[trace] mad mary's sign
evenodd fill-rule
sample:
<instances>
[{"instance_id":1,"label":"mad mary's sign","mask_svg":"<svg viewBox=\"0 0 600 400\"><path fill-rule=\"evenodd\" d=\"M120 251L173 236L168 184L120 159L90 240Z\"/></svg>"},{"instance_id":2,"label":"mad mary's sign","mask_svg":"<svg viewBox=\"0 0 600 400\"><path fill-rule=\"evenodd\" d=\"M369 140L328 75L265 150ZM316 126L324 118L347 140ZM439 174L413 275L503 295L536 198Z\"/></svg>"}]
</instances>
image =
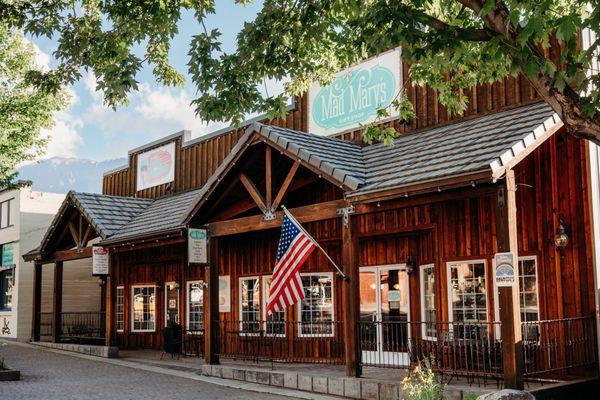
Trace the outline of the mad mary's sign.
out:
<instances>
[{"instance_id":1,"label":"mad mary's sign","mask_svg":"<svg viewBox=\"0 0 600 400\"><path fill-rule=\"evenodd\" d=\"M357 128L361 125L367 124L375 120L378 108L387 108L396 97L401 89L402 81L402 74L401 53L400 49L395 49L336 74L336 78L329 86L321 87L318 83L314 83L309 91L309 119L308 130L312 133L322 135L329 135ZM390 109L390 117L398 117L398 111Z\"/></svg>"},{"instance_id":2,"label":"mad mary's sign","mask_svg":"<svg viewBox=\"0 0 600 400\"><path fill-rule=\"evenodd\" d=\"M175 143L172 142L149 151L141 153L137 156L137 191L141 190L173 181L175 176Z\"/></svg>"}]
</instances>

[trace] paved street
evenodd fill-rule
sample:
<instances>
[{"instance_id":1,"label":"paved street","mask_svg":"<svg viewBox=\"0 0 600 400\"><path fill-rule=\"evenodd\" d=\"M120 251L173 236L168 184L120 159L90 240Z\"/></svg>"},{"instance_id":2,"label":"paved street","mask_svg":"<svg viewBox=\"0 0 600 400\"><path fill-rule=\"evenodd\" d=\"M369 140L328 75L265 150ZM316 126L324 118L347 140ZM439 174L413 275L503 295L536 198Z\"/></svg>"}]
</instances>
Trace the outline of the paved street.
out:
<instances>
[{"instance_id":1,"label":"paved street","mask_svg":"<svg viewBox=\"0 0 600 400\"><path fill-rule=\"evenodd\" d=\"M95 399L101 400L126 399L162 400L167 399L242 399L246 400L261 399L275 399L288 400L292 398L230 388L195 380L136 369L104 362L79 358L32 348L11 344L0 347L0 357L4 357L11 367L21 370L22 380L17 382L0 382L0 400L35 400L42 399L46 400Z\"/></svg>"}]
</instances>

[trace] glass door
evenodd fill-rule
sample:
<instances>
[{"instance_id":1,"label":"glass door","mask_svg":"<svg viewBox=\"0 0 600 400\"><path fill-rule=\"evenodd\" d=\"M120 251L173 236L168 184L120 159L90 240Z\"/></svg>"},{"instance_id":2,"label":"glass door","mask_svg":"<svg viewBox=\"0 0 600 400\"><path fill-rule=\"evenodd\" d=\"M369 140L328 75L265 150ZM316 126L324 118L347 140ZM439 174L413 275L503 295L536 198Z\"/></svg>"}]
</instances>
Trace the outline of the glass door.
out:
<instances>
[{"instance_id":1,"label":"glass door","mask_svg":"<svg viewBox=\"0 0 600 400\"><path fill-rule=\"evenodd\" d=\"M361 344L363 360L366 364L399 365L408 365L409 361L408 353L409 339L409 331L408 324L410 316L409 311L410 303L408 277L405 266L390 266L366 267L360 270L360 296Z\"/></svg>"}]
</instances>

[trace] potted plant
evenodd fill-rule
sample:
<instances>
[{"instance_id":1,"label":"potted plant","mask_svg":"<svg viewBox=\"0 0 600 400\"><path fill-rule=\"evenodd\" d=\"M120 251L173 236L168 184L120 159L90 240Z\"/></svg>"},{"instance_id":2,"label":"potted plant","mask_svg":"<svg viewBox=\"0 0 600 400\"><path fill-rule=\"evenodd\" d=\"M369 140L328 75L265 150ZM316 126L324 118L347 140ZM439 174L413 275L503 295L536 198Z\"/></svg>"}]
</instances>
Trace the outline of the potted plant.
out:
<instances>
[{"instance_id":1,"label":"potted plant","mask_svg":"<svg viewBox=\"0 0 600 400\"><path fill-rule=\"evenodd\" d=\"M20 371L16 370L10 369L6 363L4 358L0 353L0 381L14 381L20 379ZM0 347L7 346L7 343L3 342L0 342Z\"/></svg>"}]
</instances>

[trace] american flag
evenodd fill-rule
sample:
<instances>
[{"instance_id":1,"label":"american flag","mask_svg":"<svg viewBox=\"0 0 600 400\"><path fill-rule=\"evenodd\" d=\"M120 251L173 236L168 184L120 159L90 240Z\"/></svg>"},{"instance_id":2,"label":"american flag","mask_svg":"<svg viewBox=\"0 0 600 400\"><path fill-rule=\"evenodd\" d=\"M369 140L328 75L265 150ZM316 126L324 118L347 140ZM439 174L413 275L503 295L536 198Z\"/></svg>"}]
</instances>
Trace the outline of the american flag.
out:
<instances>
[{"instance_id":1,"label":"american flag","mask_svg":"<svg viewBox=\"0 0 600 400\"><path fill-rule=\"evenodd\" d=\"M285 209L280 240L277 255L275 268L274 268L267 308L267 316L284 309L304 299L304 292L301 279L299 272L300 268L315 248L316 244L313 240Z\"/></svg>"}]
</instances>

